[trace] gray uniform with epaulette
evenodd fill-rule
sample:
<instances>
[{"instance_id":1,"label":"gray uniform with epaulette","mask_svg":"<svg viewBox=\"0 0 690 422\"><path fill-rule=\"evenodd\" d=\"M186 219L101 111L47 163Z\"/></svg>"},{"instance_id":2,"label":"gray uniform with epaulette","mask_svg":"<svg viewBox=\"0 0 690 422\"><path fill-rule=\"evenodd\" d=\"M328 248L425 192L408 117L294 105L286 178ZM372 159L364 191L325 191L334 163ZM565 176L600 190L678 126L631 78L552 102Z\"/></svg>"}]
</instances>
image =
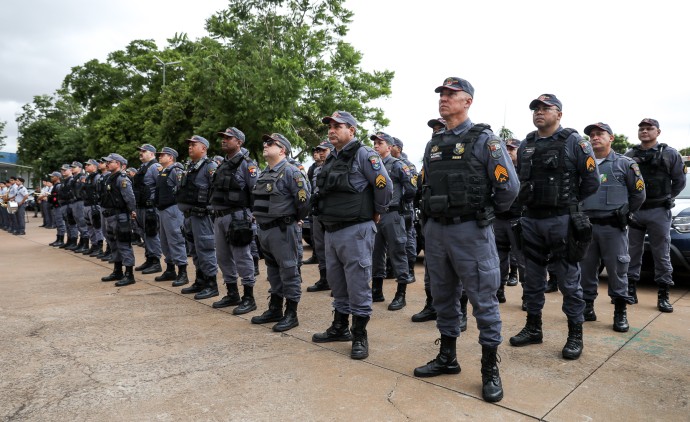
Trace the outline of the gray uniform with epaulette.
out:
<instances>
[{"instance_id":1,"label":"gray uniform with epaulette","mask_svg":"<svg viewBox=\"0 0 690 422\"><path fill-rule=\"evenodd\" d=\"M136 207L136 203L130 179L123 172L111 174L106 184L106 188L103 201L103 214L105 218L106 229L107 235L110 241L112 256L114 262L121 262L124 266L129 267L133 266L135 262L134 255L131 244L131 227L130 223L131 213Z\"/></svg>"},{"instance_id":2,"label":"gray uniform with epaulette","mask_svg":"<svg viewBox=\"0 0 690 422\"><path fill-rule=\"evenodd\" d=\"M184 231L186 240L190 243L190 252L195 268L200 271L206 276L215 278L217 271L217 261L215 251L215 240L213 224L208 207L212 176L217 167L217 163L205 156L195 162L189 163L182 177L182 181L177 196L177 205L184 215Z\"/></svg>"},{"instance_id":3,"label":"gray uniform with epaulette","mask_svg":"<svg viewBox=\"0 0 690 422\"><path fill-rule=\"evenodd\" d=\"M415 188L411 182L409 169L403 169L405 163L389 154L382 162L392 182L393 188L393 194L387 212L381 214L381 218L377 225L377 232L374 244L372 278L384 278L386 270L386 256L389 257L397 283L404 284L412 283L414 279L409 275L409 267L405 247L407 240L404 217L402 213L406 204L414 198Z\"/></svg>"},{"instance_id":4,"label":"gray uniform with epaulette","mask_svg":"<svg viewBox=\"0 0 690 422\"><path fill-rule=\"evenodd\" d=\"M303 173L295 166L284 159L271 168L268 167L262 171L253 190L254 198L253 211L259 228L258 237L263 253L272 294L298 303L301 296L301 281L299 270L298 243L301 239L296 223L307 215L310 195L307 181Z\"/></svg>"},{"instance_id":5,"label":"gray uniform with epaulette","mask_svg":"<svg viewBox=\"0 0 690 422\"><path fill-rule=\"evenodd\" d=\"M415 263L417 258L417 235L414 223L415 217L415 211L413 202L414 194L411 199L405 203L405 209L403 213L407 236L405 248L410 269L413 269ZM405 153L401 153L400 159L404 162L403 170L409 173L410 181L414 192L417 188L418 173L414 164L410 161Z\"/></svg>"},{"instance_id":6,"label":"gray uniform with epaulette","mask_svg":"<svg viewBox=\"0 0 690 422\"><path fill-rule=\"evenodd\" d=\"M318 205L319 219L325 230L325 247L328 281L333 293L333 306L338 313L360 317L369 317L372 312L372 293L369 284L372 274L372 254L377 227L373 220L374 213L384 214L387 210L393 193L392 182L377 153L372 149L353 139L340 150L332 151L317 178L317 184L319 191ZM336 175L333 170L336 164L347 165L347 173L343 172ZM375 156L379 161L370 161Z\"/></svg>"},{"instance_id":7,"label":"gray uniform with epaulette","mask_svg":"<svg viewBox=\"0 0 690 422\"><path fill-rule=\"evenodd\" d=\"M213 184L214 188L211 197L211 208L215 214L215 239L217 260L226 284L236 284L239 275L242 285L251 286L255 285L254 264L251 252L251 242L253 238L252 223L252 214L250 206L250 194L256 184L258 172L256 164L248 155L248 151L243 148L232 157L226 157L214 174ZM240 226L243 221L247 226L246 243L240 239L235 240L231 239L238 230L244 230Z\"/></svg>"},{"instance_id":8,"label":"gray uniform with epaulette","mask_svg":"<svg viewBox=\"0 0 690 422\"><path fill-rule=\"evenodd\" d=\"M502 342L501 321L496 293L500 285L499 260L491 223L494 213L508 209L518 193L519 182L505 147L487 125L475 125L468 119L456 127L436 132L425 148L423 167L422 207L424 222L426 270L429 275L434 308L437 313L437 328L443 336L456 337L460 335L461 310L460 297L464 289L472 305L479 332L479 344L495 348Z\"/></svg>"},{"instance_id":9,"label":"gray uniform with epaulette","mask_svg":"<svg viewBox=\"0 0 690 422\"><path fill-rule=\"evenodd\" d=\"M670 227L671 229L673 199L682 191L686 184L686 170L681 156L674 148L662 143L658 143L650 149L642 150L638 145L624 154L638 163L646 188L646 199L642 206L633 216L629 224L629 241L630 263L628 270L628 276L631 282L639 281L644 245L645 233L648 234L654 263L654 281L661 286L673 286L672 274L673 270L670 259Z\"/></svg>"},{"instance_id":10,"label":"gray uniform with epaulette","mask_svg":"<svg viewBox=\"0 0 690 422\"><path fill-rule=\"evenodd\" d=\"M144 240L145 251L145 255L147 259L153 258L157 260L161 258L161 242L159 234L159 229L160 221L157 210L154 203L156 184L159 174L157 162L154 158L148 162L142 164L138 170L138 174L134 176L135 180L141 179L141 185L137 186L137 194L136 225L139 233Z\"/></svg>"},{"instance_id":11,"label":"gray uniform with epaulette","mask_svg":"<svg viewBox=\"0 0 690 422\"><path fill-rule=\"evenodd\" d=\"M76 223L72 232L75 238L78 235L85 240L89 237L89 230L84 213L84 201L82 197L82 190L83 192L86 177L86 173L82 171L73 177L71 181L74 197L69 206L71 211L72 212Z\"/></svg>"},{"instance_id":12,"label":"gray uniform with epaulette","mask_svg":"<svg viewBox=\"0 0 690 422\"><path fill-rule=\"evenodd\" d=\"M527 208L521 220L525 261L524 301L528 314L540 315L545 303L545 289L544 276L547 265L556 273L559 289L563 294L562 310L573 323L582 323L585 304L580 281L580 269L578 263L566 259L571 213L578 203L596 192L600 186L599 175L591 145L574 130L560 127L554 134L546 138L538 138L535 130L519 146L517 168L522 183L520 200Z\"/></svg>"},{"instance_id":13,"label":"gray uniform with epaulette","mask_svg":"<svg viewBox=\"0 0 690 422\"><path fill-rule=\"evenodd\" d=\"M605 265L608 276L608 294L612 299L621 298L631 304L633 299L629 296L627 274L630 258L628 251L627 218L629 214L637 212L645 199L644 183L637 164L631 159L612 150L602 161L597 159L601 183L599 190L583 201L583 208L593 226L593 240L584 259L580 261L583 296L585 301L594 301L598 294L599 271L600 261Z\"/></svg>"},{"instance_id":14,"label":"gray uniform with epaulette","mask_svg":"<svg viewBox=\"0 0 690 422\"><path fill-rule=\"evenodd\" d=\"M160 243L162 252L165 257L165 261L168 265L187 266L187 259L185 241L182 231L184 223L184 217L182 212L178 206L175 195L178 191L184 169L180 163L175 162L160 172L158 176L155 197L155 202L160 219Z\"/></svg>"},{"instance_id":15,"label":"gray uniform with epaulette","mask_svg":"<svg viewBox=\"0 0 690 422\"><path fill-rule=\"evenodd\" d=\"M102 224L99 193L98 189L102 175L97 173L87 173L82 191L83 195L83 213L88 229L88 236L92 245L104 239L102 228Z\"/></svg>"}]
</instances>

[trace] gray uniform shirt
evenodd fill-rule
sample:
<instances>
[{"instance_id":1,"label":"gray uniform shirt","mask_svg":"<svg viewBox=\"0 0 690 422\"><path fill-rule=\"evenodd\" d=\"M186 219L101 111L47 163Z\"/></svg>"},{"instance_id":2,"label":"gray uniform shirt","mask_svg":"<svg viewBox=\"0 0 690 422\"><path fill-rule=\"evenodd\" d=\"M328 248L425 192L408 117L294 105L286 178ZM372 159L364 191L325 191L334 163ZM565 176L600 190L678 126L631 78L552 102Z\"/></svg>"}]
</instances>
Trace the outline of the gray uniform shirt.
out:
<instances>
[{"instance_id":1,"label":"gray uniform shirt","mask_svg":"<svg viewBox=\"0 0 690 422\"><path fill-rule=\"evenodd\" d=\"M627 190L627 202L631 213L637 211L645 200L645 194L644 183L638 165L630 158L611 150L607 157L598 166L601 184L608 184L614 179ZM591 217L603 217L611 215L611 211L607 209L606 204L611 202L607 195L606 190L602 188L598 190L596 194L591 196L584 204L584 209ZM602 196L597 198L594 196Z\"/></svg>"}]
</instances>

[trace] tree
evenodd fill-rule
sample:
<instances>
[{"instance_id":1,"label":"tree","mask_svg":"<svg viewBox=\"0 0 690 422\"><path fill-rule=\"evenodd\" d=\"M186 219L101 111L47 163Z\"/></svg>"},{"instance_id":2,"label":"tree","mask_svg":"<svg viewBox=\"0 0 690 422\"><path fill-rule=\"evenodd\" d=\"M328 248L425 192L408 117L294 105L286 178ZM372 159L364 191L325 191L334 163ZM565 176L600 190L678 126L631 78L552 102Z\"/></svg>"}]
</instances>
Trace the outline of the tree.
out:
<instances>
[{"instance_id":1,"label":"tree","mask_svg":"<svg viewBox=\"0 0 690 422\"><path fill-rule=\"evenodd\" d=\"M614 134L614 139L612 143L612 149L620 154L624 154L624 153L635 145L628 142L628 137L622 134Z\"/></svg>"},{"instance_id":2,"label":"tree","mask_svg":"<svg viewBox=\"0 0 690 422\"><path fill-rule=\"evenodd\" d=\"M499 132L499 138L505 141L514 137L514 135L512 131L504 126L502 126Z\"/></svg>"},{"instance_id":3,"label":"tree","mask_svg":"<svg viewBox=\"0 0 690 422\"><path fill-rule=\"evenodd\" d=\"M688 148L681 149L679 152L680 155L683 156L689 156L690 154L690 147L686 147Z\"/></svg>"},{"instance_id":4,"label":"tree","mask_svg":"<svg viewBox=\"0 0 690 422\"><path fill-rule=\"evenodd\" d=\"M7 137L7 136L3 134L7 123L6 121L0 121L0 151L5 145L5 140ZM0 155L0 158L2 158L2 155Z\"/></svg>"}]
</instances>

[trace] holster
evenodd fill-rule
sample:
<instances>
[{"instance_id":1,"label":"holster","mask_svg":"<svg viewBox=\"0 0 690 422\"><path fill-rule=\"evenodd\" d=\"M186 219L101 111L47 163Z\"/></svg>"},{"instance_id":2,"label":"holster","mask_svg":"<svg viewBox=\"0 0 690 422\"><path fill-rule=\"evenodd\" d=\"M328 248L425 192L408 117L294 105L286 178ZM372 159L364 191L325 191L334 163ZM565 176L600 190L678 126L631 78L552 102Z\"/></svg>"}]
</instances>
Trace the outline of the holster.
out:
<instances>
[{"instance_id":1,"label":"holster","mask_svg":"<svg viewBox=\"0 0 690 422\"><path fill-rule=\"evenodd\" d=\"M517 221L511 223L511 229L513 233L515 238L516 244L518 250L522 251L524 248L523 229L522 224L520 219L515 220Z\"/></svg>"},{"instance_id":2,"label":"holster","mask_svg":"<svg viewBox=\"0 0 690 422\"><path fill-rule=\"evenodd\" d=\"M76 220L75 218L72 210L71 207L67 206L67 209L65 214L67 221L68 224L70 225L74 225L76 224Z\"/></svg>"},{"instance_id":3,"label":"holster","mask_svg":"<svg viewBox=\"0 0 690 422\"><path fill-rule=\"evenodd\" d=\"M95 207L93 207L91 211L91 220L92 224L95 229L101 229L102 225L101 218L101 213L99 209Z\"/></svg>"},{"instance_id":4,"label":"holster","mask_svg":"<svg viewBox=\"0 0 690 422\"><path fill-rule=\"evenodd\" d=\"M623 231L625 231L628 225L629 215L629 204L626 203L621 207L615 211L615 217L617 221L619 228Z\"/></svg>"},{"instance_id":5,"label":"holster","mask_svg":"<svg viewBox=\"0 0 690 422\"><path fill-rule=\"evenodd\" d=\"M160 226L158 214L154 208L148 208L145 210L144 223L144 229L146 236L154 237L158 234Z\"/></svg>"},{"instance_id":6,"label":"holster","mask_svg":"<svg viewBox=\"0 0 690 422\"><path fill-rule=\"evenodd\" d=\"M480 211L476 211L476 219L478 227L486 227L492 224L495 219L495 215L493 207L486 207Z\"/></svg>"},{"instance_id":7,"label":"holster","mask_svg":"<svg viewBox=\"0 0 690 422\"><path fill-rule=\"evenodd\" d=\"M239 247L248 245L252 242L254 234L253 235L252 224L245 210L243 213L243 219L232 219L226 232L226 240L230 245Z\"/></svg>"},{"instance_id":8,"label":"holster","mask_svg":"<svg viewBox=\"0 0 690 422\"><path fill-rule=\"evenodd\" d=\"M582 260L584 257L592 240L592 225L587 215L582 212L571 212L570 215L568 232L566 260L572 263L576 263Z\"/></svg>"},{"instance_id":9,"label":"holster","mask_svg":"<svg viewBox=\"0 0 690 422\"><path fill-rule=\"evenodd\" d=\"M118 216L117 220L116 229L116 234L118 242L130 243L132 239L132 233L131 224L128 217L124 218Z\"/></svg>"}]
</instances>

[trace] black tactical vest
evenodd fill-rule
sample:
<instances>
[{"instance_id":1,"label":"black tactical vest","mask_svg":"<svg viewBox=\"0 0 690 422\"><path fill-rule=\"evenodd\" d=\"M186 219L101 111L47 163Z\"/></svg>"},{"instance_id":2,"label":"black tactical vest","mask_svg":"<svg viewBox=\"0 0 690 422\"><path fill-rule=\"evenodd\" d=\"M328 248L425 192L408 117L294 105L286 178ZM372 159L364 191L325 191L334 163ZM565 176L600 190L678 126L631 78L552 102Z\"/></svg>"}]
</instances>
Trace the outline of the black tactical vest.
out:
<instances>
[{"instance_id":1,"label":"black tactical vest","mask_svg":"<svg viewBox=\"0 0 690 422\"><path fill-rule=\"evenodd\" d=\"M643 150L638 146L633 147L633 154L632 159L637 162L645 184L646 198L645 203L662 201L667 199L671 193L672 183L671 175L664 164L663 153L668 144L660 143L656 150L652 149Z\"/></svg>"},{"instance_id":2,"label":"black tactical vest","mask_svg":"<svg viewBox=\"0 0 690 422\"><path fill-rule=\"evenodd\" d=\"M106 187L102 202L103 209L116 209L123 213L128 211L126 203L122 195L120 187L118 185L123 178L127 177L124 172L111 174L105 186Z\"/></svg>"},{"instance_id":3,"label":"black tactical vest","mask_svg":"<svg viewBox=\"0 0 690 422\"><path fill-rule=\"evenodd\" d=\"M283 194L278 188L278 181L284 177L285 171L288 166L293 166L295 171L300 171L297 167L287 162L280 171L274 172L270 172L267 167L258 179L253 192L254 201L252 209L256 217L275 217L291 216L296 214L294 199Z\"/></svg>"},{"instance_id":4,"label":"black tactical vest","mask_svg":"<svg viewBox=\"0 0 690 422\"><path fill-rule=\"evenodd\" d=\"M168 167L163 169L156 180L155 201L156 207L160 210L164 210L177 203L176 197L177 185L176 175L172 173L175 168L182 170L182 166L178 163L174 163Z\"/></svg>"},{"instance_id":5,"label":"black tactical vest","mask_svg":"<svg viewBox=\"0 0 690 422\"><path fill-rule=\"evenodd\" d=\"M213 175L212 184L213 189L211 199L211 204L229 207L241 207L245 208L250 206L250 194L246 183L244 188L240 186L236 179L236 174L242 162L246 160L249 164L251 161L248 157L242 154L238 154L231 159L223 162Z\"/></svg>"},{"instance_id":6,"label":"black tactical vest","mask_svg":"<svg viewBox=\"0 0 690 422\"><path fill-rule=\"evenodd\" d=\"M486 168L472 153L474 144L482 132L490 126L483 124L476 124L470 128L468 132L460 136L453 135L442 132L434 134L427 148L427 154L425 174L425 184L423 188L423 210L426 217L439 218L472 217L478 212L491 205L492 185L486 174Z\"/></svg>"},{"instance_id":7,"label":"black tactical vest","mask_svg":"<svg viewBox=\"0 0 690 422\"><path fill-rule=\"evenodd\" d=\"M197 207L206 207L209 200L209 187L201 187L196 184L196 178L202 174L206 169L208 165L212 160L207 157L205 157L187 169L183 174L180 186L176 196L177 202Z\"/></svg>"},{"instance_id":8,"label":"black tactical vest","mask_svg":"<svg viewBox=\"0 0 690 422\"><path fill-rule=\"evenodd\" d=\"M350 183L349 176L350 170L358 151L362 146L360 142L356 141L354 146L340 152L337 157L333 153L328 157L316 179L316 184L319 190L317 200L319 217L319 221L325 223L350 222L363 222L372 220L374 212L374 201L373 188L369 185L360 193Z\"/></svg>"},{"instance_id":9,"label":"black tactical vest","mask_svg":"<svg viewBox=\"0 0 690 422\"><path fill-rule=\"evenodd\" d=\"M58 194L58 198L62 206L68 203L73 199L73 191L72 189L73 177L68 177L70 178L65 179L61 185L61 189L60 189Z\"/></svg>"},{"instance_id":10,"label":"black tactical vest","mask_svg":"<svg viewBox=\"0 0 690 422\"><path fill-rule=\"evenodd\" d=\"M391 208L400 210L403 205L402 197L402 193L403 186L399 183L393 183L393 192L392 199L390 205ZM401 161L400 159L396 158L391 155L388 163L384 163L384 167L385 167L392 180L392 173L393 167L396 162Z\"/></svg>"},{"instance_id":11,"label":"black tactical vest","mask_svg":"<svg viewBox=\"0 0 690 422\"><path fill-rule=\"evenodd\" d=\"M601 183L599 188L596 193L586 198L583 202L583 209L586 211L603 211L612 212L619 209L624 205L628 203L628 194L627 185L625 179L625 174L620 171L618 166L614 166L615 160L606 160L598 165L601 178ZM618 157L615 153L613 157Z\"/></svg>"},{"instance_id":12,"label":"black tactical vest","mask_svg":"<svg viewBox=\"0 0 690 422\"><path fill-rule=\"evenodd\" d=\"M79 201L83 200L83 192L86 182L82 181L83 173L79 173L77 176L73 176L72 180L72 184L73 194L74 200Z\"/></svg>"},{"instance_id":13,"label":"black tactical vest","mask_svg":"<svg viewBox=\"0 0 690 422\"><path fill-rule=\"evenodd\" d=\"M98 173L94 173L96 172L87 175L86 181L83 185L81 191L81 197L84 201L84 205L88 206L97 205L98 203L98 187L96 179Z\"/></svg>"},{"instance_id":14,"label":"black tactical vest","mask_svg":"<svg viewBox=\"0 0 690 422\"><path fill-rule=\"evenodd\" d=\"M59 181L58 183L53 185L53 188L50 195L49 201L52 206L56 208L60 206L60 204L58 200L59 195L59 191L61 190L62 185Z\"/></svg>"},{"instance_id":15,"label":"black tactical vest","mask_svg":"<svg viewBox=\"0 0 690 422\"><path fill-rule=\"evenodd\" d=\"M520 201L529 208L564 208L578 203L578 197L579 177L573 164L566 156L565 146L567 138L576 130L566 128L553 135L553 140L537 140L537 131L530 133L525 140L525 147L521 154L521 165L519 177L521 184L521 190Z\"/></svg>"},{"instance_id":16,"label":"black tactical vest","mask_svg":"<svg viewBox=\"0 0 690 422\"><path fill-rule=\"evenodd\" d=\"M99 203L102 205L104 197L106 190L108 180L111 173L107 171L102 173L101 172L101 177L98 179L97 184L97 195L99 199Z\"/></svg>"},{"instance_id":17,"label":"black tactical vest","mask_svg":"<svg viewBox=\"0 0 690 422\"><path fill-rule=\"evenodd\" d=\"M137 206L137 207L142 208L149 206L148 202L150 201L151 193L151 187L146 186L144 182L145 177L151 165L155 163L155 160L151 160L143 165L138 169L136 174L132 177L132 186Z\"/></svg>"}]
</instances>

